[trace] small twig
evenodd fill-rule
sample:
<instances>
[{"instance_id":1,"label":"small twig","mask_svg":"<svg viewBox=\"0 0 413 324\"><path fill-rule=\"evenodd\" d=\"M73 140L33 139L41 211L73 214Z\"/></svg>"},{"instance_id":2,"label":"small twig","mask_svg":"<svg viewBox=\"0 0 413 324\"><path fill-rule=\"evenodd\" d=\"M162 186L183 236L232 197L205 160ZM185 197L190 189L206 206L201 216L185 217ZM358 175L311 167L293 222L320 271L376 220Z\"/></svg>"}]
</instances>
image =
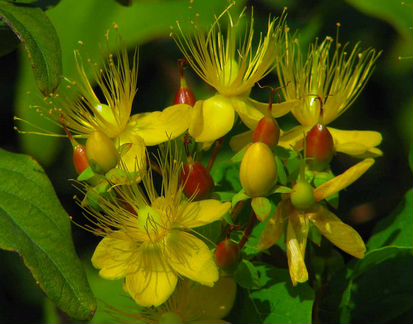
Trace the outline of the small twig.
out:
<instances>
[{"instance_id":1,"label":"small twig","mask_svg":"<svg viewBox=\"0 0 413 324\"><path fill-rule=\"evenodd\" d=\"M255 225L257 220L254 212L252 212L250 218L249 222L245 230L244 231L243 237L241 239L239 243L239 246L240 250L244 247L250 236Z\"/></svg>"},{"instance_id":2,"label":"small twig","mask_svg":"<svg viewBox=\"0 0 413 324\"><path fill-rule=\"evenodd\" d=\"M217 157L222 149L224 142L224 137L221 137L221 138L217 140L213 151L207 167L208 171L211 171Z\"/></svg>"}]
</instances>

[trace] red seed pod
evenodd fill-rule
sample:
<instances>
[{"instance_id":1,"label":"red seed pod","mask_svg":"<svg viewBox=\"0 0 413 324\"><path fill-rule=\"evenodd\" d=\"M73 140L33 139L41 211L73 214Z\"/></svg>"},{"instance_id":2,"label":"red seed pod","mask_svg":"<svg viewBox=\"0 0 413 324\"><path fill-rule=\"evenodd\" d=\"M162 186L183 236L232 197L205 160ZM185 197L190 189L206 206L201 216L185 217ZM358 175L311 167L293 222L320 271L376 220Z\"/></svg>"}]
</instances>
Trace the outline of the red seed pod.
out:
<instances>
[{"instance_id":1,"label":"red seed pod","mask_svg":"<svg viewBox=\"0 0 413 324\"><path fill-rule=\"evenodd\" d=\"M83 145L79 144L73 146L73 163L77 173L80 174L84 171L89 167L89 162L87 156L86 149Z\"/></svg>"},{"instance_id":2,"label":"red seed pod","mask_svg":"<svg viewBox=\"0 0 413 324\"><path fill-rule=\"evenodd\" d=\"M188 88L184 87L182 87L182 83L181 81L181 86L177 93L176 94L174 102L174 104L187 104L194 107L196 100L194 93Z\"/></svg>"},{"instance_id":3,"label":"red seed pod","mask_svg":"<svg viewBox=\"0 0 413 324\"><path fill-rule=\"evenodd\" d=\"M270 116L264 116L258 123L256 128L253 133L253 142L262 142L266 144L271 148L274 148L278 143L280 135L280 129L275 119Z\"/></svg>"},{"instance_id":4,"label":"red seed pod","mask_svg":"<svg viewBox=\"0 0 413 324\"><path fill-rule=\"evenodd\" d=\"M65 126L63 118L62 117L61 122L63 127L66 134L72 145L73 151L73 162L75 169L78 174L80 174L84 171L90 166L85 146L82 145L77 142L73 137L73 136L67 127Z\"/></svg>"},{"instance_id":5,"label":"red seed pod","mask_svg":"<svg viewBox=\"0 0 413 324\"><path fill-rule=\"evenodd\" d=\"M238 262L240 258L240 250L239 245L229 239L225 239L217 245L215 252L215 257L217 266L225 270L230 269L235 266Z\"/></svg>"},{"instance_id":6,"label":"red seed pod","mask_svg":"<svg viewBox=\"0 0 413 324\"><path fill-rule=\"evenodd\" d=\"M207 198L212 191L214 187L214 183L211 175L208 169L204 167L201 163L197 162L193 162L190 158L189 162L184 165L181 175L181 180L183 184L183 190L185 194L188 198L192 197L196 200Z\"/></svg>"},{"instance_id":7,"label":"red seed pod","mask_svg":"<svg viewBox=\"0 0 413 324\"><path fill-rule=\"evenodd\" d=\"M334 154L334 141L332 136L329 130L322 123L318 123L307 133L305 141L306 147L306 158L308 158L308 164L311 168L315 170L320 171L324 170L329 164Z\"/></svg>"},{"instance_id":8,"label":"red seed pod","mask_svg":"<svg viewBox=\"0 0 413 324\"><path fill-rule=\"evenodd\" d=\"M187 62L184 60L179 60L178 63L179 67L180 79L180 87L176 94L174 102L174 104L187 104L191 106L195 106L196 99L194 94L190 88L189 89L184 75L184 66Z\"/></svg>"}]
</instances>

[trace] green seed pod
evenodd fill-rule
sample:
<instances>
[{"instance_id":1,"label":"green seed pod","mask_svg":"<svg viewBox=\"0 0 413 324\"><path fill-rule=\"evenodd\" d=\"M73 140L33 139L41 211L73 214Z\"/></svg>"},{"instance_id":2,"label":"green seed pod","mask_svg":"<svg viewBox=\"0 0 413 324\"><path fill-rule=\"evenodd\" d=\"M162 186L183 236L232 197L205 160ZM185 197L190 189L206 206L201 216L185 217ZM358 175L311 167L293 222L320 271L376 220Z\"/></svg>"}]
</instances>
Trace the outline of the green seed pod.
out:
<instances>
[{"instance_id":1,"label":"green seed pod","mask_svg":"<svg viewBox=\"0 0 413 324\"><path fill-rule=\"evenodd\" d=\"M240 178L241 184L244 189L245 193L252 197L258 197L267 195L275 184L277 179L277 172L276 163L272 152L266 143L256 142L251 145L246 151L241 163L240 172Z\"/></svg>"},{"instance_id":2,"label":"green seed pod","mask_svg":"<svg viewBox=\"0 0 413 324\"><path fill-rule=\"evenodd\" d=\"M89 160L91 166L95 172L100 173L106 173L117 165L119 157L119 155L112 140L107 136L104 133L96 131L89 136L86 143L86 148L87 156Z\"/></svg>"},{"instance_id":3,"label":"green seed pod","mask_svg":"<svg viewBox=\"0 0 413 324\"><path fill-rule=\"evenodd\" d=\"M290 197L292 205L299 210L305 211L313 207L316 202L314 194L314 188L308 183L304 181L298 181L294 186L291 193Z\"/></svg>"}]
</instances>

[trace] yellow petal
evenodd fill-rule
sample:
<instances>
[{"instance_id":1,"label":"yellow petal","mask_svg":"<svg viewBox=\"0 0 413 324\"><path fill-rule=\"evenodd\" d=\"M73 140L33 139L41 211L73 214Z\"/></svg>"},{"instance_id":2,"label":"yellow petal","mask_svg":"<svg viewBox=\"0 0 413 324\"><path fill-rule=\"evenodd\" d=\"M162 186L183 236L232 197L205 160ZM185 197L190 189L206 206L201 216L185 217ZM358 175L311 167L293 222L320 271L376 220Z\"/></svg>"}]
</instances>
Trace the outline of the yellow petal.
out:
<instances>
[{"instance_id":1,"label":"yellow petal","mask_svg":"<svg viewBox=\"0 0 413 324\"><path fill-rule=\"evenodd\" d=\"M277 207L275 214L268 222L260 238L260 241L258 245L258 250L262 251L271 247L276 244L276 243L284 232L285 228L286 221L289 213L289 208L290 204L286 203L286 201L282 201Z\"/></svg>"},{"instance_id":2,"label":"yellow petal","mask_svg":"<svg viewBox=\"0 0 413 324\"><path fill-rule=\"evenodd\" d=\"M145 307L158 306L165 302L168 299L175 289L177 282L177 276L172 270L164 271L150 271L140 270L131 275L126 276L124 288L131 296L135 301L138 304ZM154 259L152 262L156 262Z\"/></svg>"},{"instance_id":3,"label":"yellow petal","mask_svg":"<svg viewBox=\"0 0 413 324\"><path fill-rule=\"evenodd\" d=\"M279 145L287 149L291 149L292 148L296 150L301 150L303 147L304 138L310 127L298 126L297 126L285 132L282 132L279 141L278 145Z\"/></svg>"},{"instance_id":4,"label":"yellow petal","mask_svg":"<svg viewBox=\"0 0 413 324\"><path fill-rule=\"evenodd\" d=\"M218 270L211 252L205 243L191 234L181 231L175 230L168 234L166 256L171 267L179 274L207 286L213 286L218 279Z\"/></svg>"},{"instance_id":5,"label":"yellow petal","mask_svg":"<svg viewBox=\"0 0 413 324\"><path fill-rule=\"evenodd\" d=\"M232 129L235 119L235 112L230 99L220 95L216 95L204 101L198 101L193 108L189 130L190 135L194 137L197 142L211 142L220 138L226 134ZM186 118L181 115L182 120Z\"/></svg>"},{"instance_id":6,"label":"yellow petal","mask_svg":"<svg viewBox=\"0 0 413 324\"><path fill-rule=\"evenodd\" d=\"M381 143L382 137L380 133L373 131L352 131L340 130L329 127L329 130L333 137L335 145L335 150L355 157L375 157L383 155L379 149L375 148L377 146Z\"/></svg>"},{"instance_id":7,"label":"yellow petal","mask_svg":"<svg viewBox=\"0 0 413 324\"><path fill-rule=\"evenodd\" d=\"M299 104L300 104L300 100L291 100L280 103L273 103L271 113L274 118L278 118L285 115L293 109ZM248 101L250 105L254 107L260 111L264 114L268 111L268 103L262 103L248 97Z\"/></svg>"},{"instance_id":8,"label":"yellow petal","mask_svg":"<svg viewBox=\"0 0 413 324\"><path fill-rule=\"evenodd\" d=\"M304 261L305 257L305 251L309 227L309 224L307 219L304 214L300 214L296 211L289 215L289 218L287 232L287 242L286 240L288 262L290 275L293 285L295 285L299 282L304 282L308 280L308 272Z\"/></svg>"},{"instance_id":9,"label":"yellow petal","mask_svg":"<svg viewBox=\"0 0 413 324\"><path fill-rule=\"evenodd\" d=\"M358 163L350 168L340 175L334 178L318 187L314 191L314 195L317 202L321 201L327 198L332 196L338 192L349 186L365 173L374 163L376 160L369 158Z\"/></svg>"},{"instance_id":10,"label":"yellow petal","mask_svg":"<svg viewBox=\"0 0 413 324\"><path fill-rule=\"evenodd\" d=\"M258 123L264 116L264 114L251 105L248 99L242 99L235 97L231 99L232 104L235 110L238 114L243 123L250 129L253 130L255 129Z\"/></svg>"},{"instance_id":11,"label":"yellow petal","mask_svg":"<svg viewBox=\"0 0 413 324\"><path fill-rule=\"evenodd\" d=\"M307 215L325 237L340 249L353 256L359 258L363 258L366 250L365 244L359 234L350 226L342 222L339 218L322 206L319 207L316 212L308 214Z\"/></svg>"},{"instance_id":12,"label":"yellow petal","mask_svg":"<svg viewBox=\"0 0 413 324\"><path fill-rule=\"evenodd\" d=\"M232 137L229 143L230 146L233 151L237 152L244 148L247 145L252 142L252 136L253 132L250 130L243 133L236 135Z\"/></svg>"},{"instance_id":13,"label":"yellow petal","mask_svg":"<svg viewBox=\"0 0 413 324\"><path fill-rule=\"evenodd\" d=\"M146 145L151 146L159 144L178 137L189 128L189 115L192 108L188 105L182 104L178 105L170 106L161 111L139 114L132 116L124 133L132 135L141 137L144 141Z\"/></svg>"},{"instance_id":14,"label":"yellow petal","mask_svg":"<svg viewBox=\"0 0 413 324\"><path fill-rule=\"evenodd\" d=\"M373 147L377 146L381 143L382 139L382 135L378 132L372 131L357 131L341 130L330 127L328 128L334 139L335 143L340 144L351 142L358 142L363 144L368 147Z\"/></svg>"},{"instance_id":15,"label":"yellow petal","mask_svg":"<svg viewBox=\"0 0 413 324\"><path fill-rule=\"evenodd\" d=\"M101 269L99 273L103 278L113 280L122 278L129 273L133 272L137 269L133 262L139 253L139 247L138 242L134 241L122 231L113 232L113 233L102 239L96 248L91 260L94 267L98 269Z\"/></svg>"},{"instance_id":16,"label":"yellow petal","mask_svg":"<svg viewBox=\"0 0 413 324\"><path fill-rule=\"evenodd\" d=\"M187 228L191 228L206 225L211 223L220 219L227 213L231 206L230 202L223 203L217 200L211 199L188 203L181 212L180 218L175 221L182 226Z\"/></svg>"}]
</instances>

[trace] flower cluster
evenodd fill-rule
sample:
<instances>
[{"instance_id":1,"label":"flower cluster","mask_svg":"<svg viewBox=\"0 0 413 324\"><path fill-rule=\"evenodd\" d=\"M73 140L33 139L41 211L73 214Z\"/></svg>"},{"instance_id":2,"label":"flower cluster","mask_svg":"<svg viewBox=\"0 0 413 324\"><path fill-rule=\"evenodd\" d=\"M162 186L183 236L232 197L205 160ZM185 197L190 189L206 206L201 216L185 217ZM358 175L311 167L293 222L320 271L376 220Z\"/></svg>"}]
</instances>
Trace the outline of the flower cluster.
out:
<instances>
[{"instance_id":1,"label":"flower cluster","mask_svg":"<svg viewBox=\"0 0 413 324\"><path fill-rule=\"evenodd\" d=\"M130 59L125 48L109 54L104 62L99 64L83 59L79 51L75 51L79 81L68 83L78 94L75 100L59 93L46 98L48 117L63 127L74 148L74 162L85 197L79 202L89 223L81 226L102 238L92 255L92 263L102 277L109 280L124 279L124 289L139 306L148 307L147 311L128 317L149 323L207 321L220 322L228 313L235 296L235 284L231 280L231 293L224 311L213 310L199 295L219 301L211 289L221 286L244 256L242 252L258 219L265 226L256 246L257 252L268 249L284 237L291 281L294 285L308 280L309 276L305 260L307 242L310 231L316 230L340 249L357 258L363 258L366 248L359 234L328 209L332 199L365 173L382 153L377 147L381 141L381 135L375 131L343 130L326 127L350 107L365 86L379 55L374 49L361 50L358 44L351 49L329 37L311 44L307 54L303 53L297 36L290 34L285 12L279 18L269 19L266 30L256 42L253 13L248 15L246 10L234 16L231 6L220 15L206 32L195 26L193 35L187 35L179 21L172 34L186 61L180 61L181 86L176 95L174 104L160 111L131 114L138 81L137 53ZM236 152L228 164L240 170L235 180L242 191L226 187L221 176L211 176L211 169L226 142L223 137L231 133L230 146ZM251 98L251 89L274 70L284 102L273 103L274 89L267 104ZM215 93L201 100L196 100L185 79L183 71L186 62L202 80L214 88ZM338 176L333 175L330 167L336 151L363 159ZM299 125L290 129L281 129L276 119L289 113L293 115ZM238 117L248 131L234 135L232 131ZM197 157L212 147L207 167ZM147 152L146 146L157 146L159 154L155 158ZM217 185L226 192L226 199L214 192ZM206 235L205 227L215 235ZM241 202L251 200L250 206ZM243 213L251 217L239 217Z\"/></svg>"}]
</instances>

